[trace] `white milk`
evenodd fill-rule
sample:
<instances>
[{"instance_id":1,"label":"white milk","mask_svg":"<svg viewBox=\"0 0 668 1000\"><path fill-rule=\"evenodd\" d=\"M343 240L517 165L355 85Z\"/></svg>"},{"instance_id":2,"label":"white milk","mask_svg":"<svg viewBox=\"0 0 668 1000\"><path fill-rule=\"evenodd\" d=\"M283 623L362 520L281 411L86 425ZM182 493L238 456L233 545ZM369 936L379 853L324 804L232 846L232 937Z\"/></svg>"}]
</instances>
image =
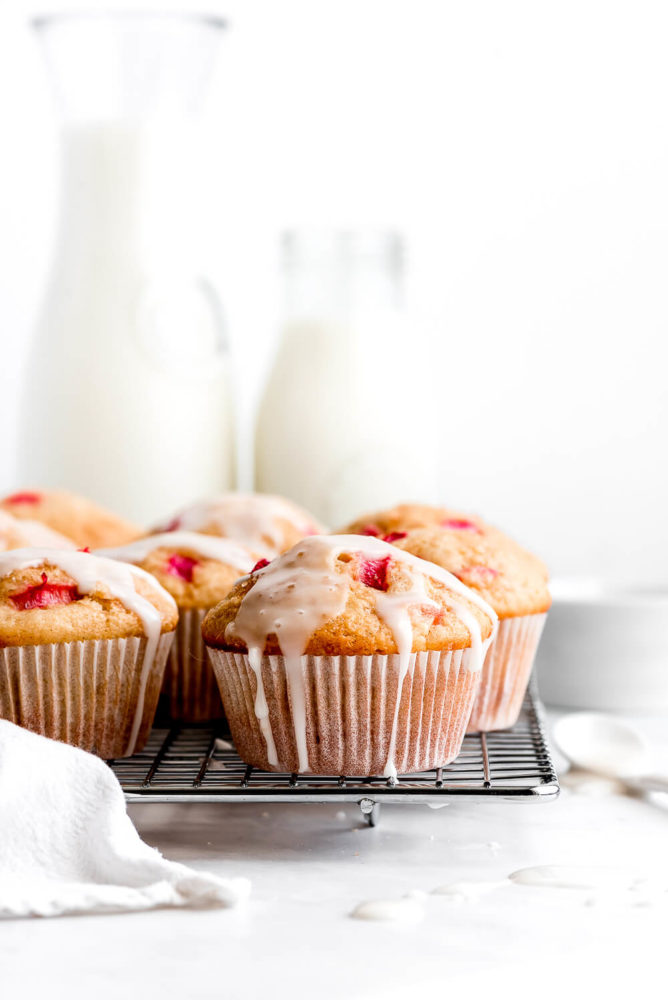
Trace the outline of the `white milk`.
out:
<instances>
[{"instance_id":1,"label":"white milk","mask_svg":"<svg viewBox=\"0 0 668 1000\"><path fill-rule=\"evenodd\" d=\"M190 250L188 190L197 182L189 163L192 147L187 125L157 128L120 123L69 126L63 133L62 209L53 269L27 372L20 455L22 483L67 487L83 493L136 520L149 522L165 510L233 486L233 423L228 355L221 328L218 302L210 286L199 276Z\"/></svg>"},{"instance_id":2,"label":"white milk","mask_svg":"<svg viewBox=\"0 0 668 1000\"><path fill-rule=\"evenodd\" d=\"M256 489L288 495L328 524L336 527L357 514L404 499L429 500L435 497L435 437L434 402L430 374L414 330L396 302L398 275L385 258L382 247L360 250L354 243L314 257L296 255L288 264L288 316L261 404L256 431Z\"/></svg>"}]
</instances>

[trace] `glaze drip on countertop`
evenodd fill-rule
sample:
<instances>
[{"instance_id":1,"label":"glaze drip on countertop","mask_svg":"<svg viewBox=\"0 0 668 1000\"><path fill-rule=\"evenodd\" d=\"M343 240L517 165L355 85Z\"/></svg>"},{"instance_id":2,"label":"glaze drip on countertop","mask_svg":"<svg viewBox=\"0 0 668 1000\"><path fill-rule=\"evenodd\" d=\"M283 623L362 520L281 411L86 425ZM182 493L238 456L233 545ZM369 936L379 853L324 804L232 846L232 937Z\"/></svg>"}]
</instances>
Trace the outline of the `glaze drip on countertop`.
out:
<instances>
[{"instance_id":1,"label":"glaze drip on countertop","mask_svg":"<svg viewBox=\"0 0 668 1000\"><path fill-rule=\"evenodd\" d=\"M352 918L368 921L374 921L408 923L413 923L422 920L425 912L417 899L409 897L396 899L372 900L365 901L357 905L350 914Z\"/></svg>"},{"instance_id":2,"label":"glaze drip on countertop","mask_svg":"<svg viewBox=\"0 0 668 1000\"><path fill-rule=\"evenodd\" d=\"M497 615L476 592L470 590L449 572L373 537L317 535L303 540L286 553L255 573L256 582L243 598L236 619L229 625L227 638L241 639L247 645L249 662L257 680L255 712L267 744L268 760L275 767L277 757L263 684L261 667L267 636L275 633L283 655L292 708L300 771L308 771L305 695L302 657L314 632L326 622L342 614L346 606L351 580L347 574L336 571L336 560L344 553L378 559L390 558L407 570L411 585L408 590L394 593L373 589L377 613L392 632L399 654L399 680L392 732L385 777L397 777L394 761L398 717L403 681L409 669L413 643L413 628L408 609L417 605L441 609L426 593L426 578L443 583L450 593L442 600L462 621L470 632L471 652L468 669L481 670L488 647L495 634ZM492 631L487 640L483 641L479 622L464 603L452 595L458 595L477 605L491 619Z\"/></svg>"},{"instance_id":3,"label":"glaze drip on countertop","mask_svg":"<svg viewBox=\"0 0 668 1000\"><path fill-rule=\"evenodd\" d=\"M486 881L462 880L437 886L432 892L433 895L440 895L452 897L456 902L476 902L485 894L509 884L508 879Z\"/></svg>"},{"instance_id":4,"label":"glaze drip on countertop","mask_svg":"<svg viewBox=\"0 0 668 1000\"><path fill-rule=\"evenodd\" d=\"M135 579L141 579L149 588L176 607L172 597L162 588L154 577L138 567L85 552L60 550L44 548L23 548L0 554L0 576L6 576L15 571L45 565L52 565L60 568L76 582L79 593L85 595L93 593L103 587L139 618L147 639L137 709L129 744L134 745L141 720L146 687L159 642L162 628L162 618L158 609L135 589Z\"/></svg>"},{"instance_id":5,"label":"glaze drip on countertop","mask_svg":"<svg viewBox=\"0 0 668 1000\"><path fill-rule=\"evenodd\" d=\"M161 548L172 549L185 549L195 552L201 557L219 561L233 567L243 573L248 573L255 562L255 557L246 547L236 540L201 534L194 531L174 531L147 536L121 547L100 549L96 550L96 555L132 563L141 563L154 551Z\"/></svg>"},{"instance_id":6,"label":"glaze drip on countertop","mask_svg":"<svg viewBox=\"0 0 668 1000\"><path fill-rule=\"evenodd\" d=\"M558 865L545 865L522 868L507 876L512 883L528 886L550 888L581 889L629 888L641 881L638 874L627 868L610 866Z\"/></svg>"},{"instance_id":7,"label":"glaze drip on countertop","mask_svg":"<svg viewBox=\"0 0 668 1000\"><path fill-rule=\"evenodd\" d=\"M259 555L271 559L284 548L280 521L287 522L304 536L319 532L320 527L302 511L285 498L270 495L231 493L225 494L195 503L178 513L174 521L178 529L197 532L213 524L222 536L239 540Z\"/></svg>"},{"instance_id":8,"label":"glaze drip on countertop","mask_svg":"<svg viewBox=\"0 0 668 1000\"><path fill-rule=\"evenodd\" d=\"M645 879L633 870L623 867L584 865L540 865L522 868L513 872L503 879L492 881L461 881L441 885L432 890L432 894L450 896L460 901L476 901L489 892L512 884L540 888L580 890L633 889L644 884Z\"/></svg>"}]
</instances>

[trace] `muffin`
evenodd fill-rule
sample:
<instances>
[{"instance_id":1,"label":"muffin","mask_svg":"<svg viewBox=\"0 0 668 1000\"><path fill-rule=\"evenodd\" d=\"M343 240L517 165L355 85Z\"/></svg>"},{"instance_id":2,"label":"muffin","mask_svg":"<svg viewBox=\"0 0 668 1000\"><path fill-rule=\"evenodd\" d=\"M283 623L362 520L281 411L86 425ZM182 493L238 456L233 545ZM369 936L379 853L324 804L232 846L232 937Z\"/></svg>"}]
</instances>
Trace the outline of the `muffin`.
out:
<instances>
[{"instance_id":1,"label":"muffin","mask_svg":"<svg viewBox=\"0 0 668 1000\"><path fill-rule=\"evenodd\" d=\"M202 621L207 610L217 604L229 591L239 577L249 572L258 558L240 543L193 532L175 531L150 536L120 548L99 550L97 554L135 564L153 575L174 599L179 611L179 621L167 664L163 687L171 717L176 720L196 722L220 718L224 713L216 680L207 658L201 632Z\"/></svg>"},{"instance_id":2,"label":"muffin","mask_svg":"<svg viewBox=\"0 0 668 1000\"><path fill-rule=\"evenodd\" d=\"M303 537L320 533L324 530L312 516L291 501L282 497L260 494L229 493L198 502L180 511L157 531L185 530L238 540L262 557L270 559L288 549Z\"/></svg>"},{"instance_id":3,"label":"muffin","mask_svg":"<svg viewBox=\"0 0 668 1000\"><path fill-rule=\"evenodd\" d=\"M75 549L74 543L69 539L39 522L27 519L18 519L4 510L0 510L0 551L26 547L42 547L66 549Z\"/></svg>"},{"instance_id":4,"label":"muffin","mask_svg":"<svg viewBox=\"0 0 668 1000\"><path fill-rule=\"evenodd\" d=\"M38 521L71 539L77 547L93 548L125 544L143 534L140 529L87 499L65 491L57 490L25 490L8 496L0 501L0 507L17 518Z\"/></svg>"},{"instance_id":5,"label":"muffin","mask_svg":"<svg viewBox=\"0 0 668 1000\"><path fill-rule=\"evenodd\" d=\"M484 657L497 617L481 597L444 570L377 539L346 536L313 536L303 539L288 552L237 582L226 598L207 614L202 627L237 750L247 763L266 770L358 775L420 771L446 764L458 754L477 690Z\"/></svg>"},{"instance_id":6,"label":"muffin","mask_svg":"<svg viewBox=\"0 0 668 1000\"><path fill-rule=\"evenodd\" d=\"M151 728L178 613L174 601L153 576L133 566L83 552L28 547L0 554L0 717L44 735L67 742L106 758L130 755L143 747Z\"/></svg>"},{"instance_id":7,"label":"muffin","mask_svg":"<svg viewBox=\"0 0 668 1000\"><path fill-rule=\"evenodd\" d=\"M498 529L487 524L479 517L442 508L405 504L361 518L346 530L384 537L398 547L446 569L479 594L493 607L500 619L497 635L487 654L480 687L469 725L470 731L488 731L508 728L516 722L522 705L545 620L551 601L548 586L548 574L544 564Z\"/></svg>"}]
</instances>

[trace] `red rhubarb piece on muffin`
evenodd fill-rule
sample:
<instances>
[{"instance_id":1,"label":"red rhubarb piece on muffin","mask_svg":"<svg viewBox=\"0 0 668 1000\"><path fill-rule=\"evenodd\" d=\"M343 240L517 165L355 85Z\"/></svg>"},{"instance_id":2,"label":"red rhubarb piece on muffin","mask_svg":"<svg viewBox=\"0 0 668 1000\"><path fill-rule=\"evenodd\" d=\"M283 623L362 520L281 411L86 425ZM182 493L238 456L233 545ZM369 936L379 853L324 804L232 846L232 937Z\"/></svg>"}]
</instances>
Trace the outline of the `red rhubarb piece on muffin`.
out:
<instances>
[{"instance_id":1,"label":"red rhubarb piece on muffin","mask_svg":"<svg viewBox=\"0 0 668 1000\"><path fill-rule=\"evenodd\" d=\"M11 602L19 609L24 611L39 608L44 608L68 604L77 599L77 587L73 585L49 583L47 575L44 571L41 575L41 583L27 588L22 592L10 595Z\"/></svg>"},{"instance_id":2,"label":"red rhubarb piece on muffin","mask_svg":"<svg viewBox=\"0 0 668 1000\"><path fill-rule=\"evenodd\" d=\"M6 502L9 504L26 504L31 505L39 503L42 499L40 494L36 492L25 491L23 492L18 492L6 498Z\"/></svg>"},{"instance_id":3,"label":"red rhubarb piece on muffin","mask_svg":"<svg viewBox=\"0 0 668 1000\"><path fill-rule=\"evenodd\" d=\"M441 522L441 526L448 529L462 531L470 531L480 533L480 528L473 522L465 519L455 518L448 518Z\"/></svg>"},{"instance_id":4,"label":"red rhubarb piece on muffin","mask_svg":"<svg viewBox=\"0 0 668 1000\"><path fill-rule=\"evenodd\" d=\"M199 560L186 555L175 553L168 558L167 563L167 571L170 575L175 576L189 583L192 583L194 570L197 565L199 565Z\"/></svg>"},{"instance_id":5,"label":"red rhubarb piece on muffin","mask_svg":"<svg viewBox=\"0 0 668 1000\"><path fill-rule=\"evenodd\" d=\"M391 559L389 555L376 559L372 558L360 557L358 575L360 581L367 586L380 591L388 591L388 571Z\"/></svg>"}]
</instances>

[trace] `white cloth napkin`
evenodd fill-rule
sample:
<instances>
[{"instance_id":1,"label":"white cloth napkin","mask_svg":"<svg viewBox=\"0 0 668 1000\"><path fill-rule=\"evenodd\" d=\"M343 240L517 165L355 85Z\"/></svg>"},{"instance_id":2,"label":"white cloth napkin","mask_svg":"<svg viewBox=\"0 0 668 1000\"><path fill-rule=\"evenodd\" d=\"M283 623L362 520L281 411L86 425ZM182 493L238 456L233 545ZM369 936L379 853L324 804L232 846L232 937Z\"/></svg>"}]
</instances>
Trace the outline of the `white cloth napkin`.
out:
<instances>
[{"instance_id":1,"label":"white cloth napkin","mask_svg":"<svg viewBox=\"0 0 668 1000\"><path fill-rule=\"evenodd\" d=\"M143 843L127 814L122 790L114 774L102 760L71 746L44 738L0 719L0 917L53 916L78 913L109 913L171 906L204 907L233 906L247 897L251 886L247 879L225 879L167 861L157 850Z\"/></svg>"}]
</instances>

